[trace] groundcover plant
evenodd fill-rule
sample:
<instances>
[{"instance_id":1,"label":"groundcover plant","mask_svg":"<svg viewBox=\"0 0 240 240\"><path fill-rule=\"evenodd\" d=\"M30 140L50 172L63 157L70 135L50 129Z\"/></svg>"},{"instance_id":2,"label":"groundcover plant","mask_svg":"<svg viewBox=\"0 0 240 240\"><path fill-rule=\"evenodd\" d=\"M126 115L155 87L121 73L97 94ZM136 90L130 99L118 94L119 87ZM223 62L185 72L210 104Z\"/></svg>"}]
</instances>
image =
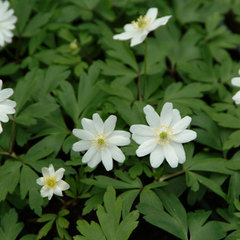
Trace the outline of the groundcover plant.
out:
<instances>
[{"instance_id":1,"label":"groundcover plant","mask_svg":"<svg viewBox=\"0 0 240 240\"><path fill-rule=\"evenodd\" d=\"M240 0L234 0L46 0L0 0L0 240L62 240L141 240L145 239L218 240L240 240L240 107L239 47L240 43Z\"/></svg>"}]
</instances>

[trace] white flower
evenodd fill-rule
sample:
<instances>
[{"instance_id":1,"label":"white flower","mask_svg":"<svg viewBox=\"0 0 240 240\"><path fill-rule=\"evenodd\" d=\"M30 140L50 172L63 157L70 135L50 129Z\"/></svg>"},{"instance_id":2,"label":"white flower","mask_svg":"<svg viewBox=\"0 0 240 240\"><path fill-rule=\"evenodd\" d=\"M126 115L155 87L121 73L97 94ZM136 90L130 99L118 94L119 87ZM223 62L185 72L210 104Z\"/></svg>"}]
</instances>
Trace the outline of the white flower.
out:
<instances>
[{"instance_id":1,"label":"white flower","mask_svg":"<svg viewBox=\"0 0 240 240\"><path fill-rule=\"evenodd\" d=\"M232 78L231 82L233 86L235 86L240 87L240 77L235 77L233 78ZM240 104L240 91L239 91L231 98L234 100L236 104ZM239 73L240 76L240 68L238 73Z\"/></svg>"},{"instance_id":2,"label":"white flower","mask_svg":"<svg viewBox=\"0 0 240 240\"><path fill-rule=\"evenodd\" d=\"M116 125L117 117L113 115L109 116L104 123L98 113L93 114L93 120L83 118L81 122L84 129L73 129L73 134L83 140L74 143L72 149L77 152L88 150L85 154L82 159L82 163L87 163L89 167L94 168L102 161L104 166L107 171L112 170L113 166L113 159L121 163L125 161L125 156L118 146L124 146L130 144L130 133L125 131L114 130Z\"/></svg>"},{"instance_id":3,"label":"white flower","mask_svg":"<svg viewBox=\"0 0 240 240\"><path fill-rule=\"evenodd\" d=\"M50 163L49 168L43 167L42 170L43 177L41 177L36 180L37 184L38 184L44 187L42 187L40 192L42 197L48 197L49 201L52 197L54 193L55 194L59 196L63 196L62 192L70 188L69 184L62 180L65 170L64 168L57 169L56 173L52 164L51 165Z\"/></svg>"},{"instance_id":4,"label":"white flower","mask_svg":"<svg viewBox=\"0 0 240 240\"><path fill-rule=\"evenodd\" d=\"M144 41L148 34L150 32L154 30L160 26L167 24L168 20L172 17L171 16L167 16L159 18L156 19L158 13L158 9L156 8L150 8L144 16L140 16L137 20L138 21L132 21L131 24L126 24L124 27L125 32L113 36L113 39L118 40L127 40L131 39L131 44L130 46L132 47L141 43Z\"/></svg>"},{"instance_id":5,"label":"white flower","mask_svg":"<svg viewBox=\"0 0 240 240\"><path fill-rule=\"evenodd\" d=\"M0 82L0 134L3 130L2 127L1 122L4 122L5 123L9 121L7 114L13 114L15 113L15 109L16 103L17 102L7 99L14 94L13 89L9 88L3 89L2 91L2 85L3 83L1 79Z\"/></svg>"},{"instance_id":6,"label":"white flower","mask_svg":"<svg viewBox=\"0 0 240 240\"><path fill-rule=\"evenodd\" d=\"M132 137L136 143L140 144L136 152L138 157L142 157L150 154L150 162L152 167L156 168L160 166L165 158L171 167L174 168L178 166L178 163L184 163L186 159L185 151L182 144L193 140L197 137L196 132L190 130L186 130L191 121L191 117L187 116L181 119L180 113L177 109L173 109L172 103L165 103L162 109L160 116L156 113L154 109L149 105L145 106L143 109L146 116L146 121L148 122L149 126L139 124L131 126L130 130L133 134Z\"/></svg>"},{"instance_id":7,"label":"white flower","mask_svg":"<svg viewBox=\"0 0 240 240\"><path fill-rule=\"evenodd\" d=\"M14 14L14 10L10 9L11 10L8 10L9 6L9 2L0 0L0 46L4 47L5 43L9 43L12 41L13 33L10 31L13 30L15 27L14 23L15 24L17 20L16 16L12 15Z\"/></svg>"}]
</instances>

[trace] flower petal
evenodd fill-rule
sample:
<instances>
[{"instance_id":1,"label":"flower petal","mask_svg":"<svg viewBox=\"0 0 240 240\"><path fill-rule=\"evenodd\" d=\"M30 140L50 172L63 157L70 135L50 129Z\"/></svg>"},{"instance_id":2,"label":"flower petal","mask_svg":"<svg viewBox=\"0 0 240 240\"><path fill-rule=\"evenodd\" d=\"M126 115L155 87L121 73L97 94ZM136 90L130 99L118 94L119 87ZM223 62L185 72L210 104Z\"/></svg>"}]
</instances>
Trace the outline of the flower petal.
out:
<instances>
[{"instance_id":1,"label":"flower petal","mask_svg":"<svg viewBox=\"0 0 240 240\"><path fill-rule=\"evenodd\" d=\"M63 196L62 191L60 187L56 186L53 191L54 194L58 196Z\"/></svg>"},{"instance_id":2,"label":"flower petal","mask_svg":"<svg viewBox=\"0 0 240 240\"><path fill-rule=\"evenodd\" d=\"M136 153L138 157L142 157L147 155L152 152L155 148L157 144L154 138L151 139L141 144L136 151Z\"/></svg>"},{"instance_id":3,"label":"flower petal","mask_svg":"<svg viewBox=\"0 0 240 240\"><path fill-rule=\"evenodd\" d=\"M114 130L116 125L117 117L114 115L110 115L106 120L104 123L104 134L108 135L107 136L111 134Z\"/></svg>"},{"instance_id":4,"label":"flower petal","mask_svg":"<svg viewBox=\"0 0 240 240\"><path fill-rule=\"evenodd\" d=\"M7 89L0 90L0 102L1 102L6 99L13 95L13 89L9 88L5 88Z\"/></svg>"},{"instance_id":5,"label":"flower petal","mask_svg":"<svg viewBox=\"0 0 240 240\"><path fill-rule=\"evenodd\" d=\"M147 12L146 14L146 18L151 18L151 22L153 22L156 18L158 13L158 9L156 8L150 8Z\"/></svg>"},{"instance_id":6,"label":"flower petal","mask_svg":"<svg viewBox=\"0 0 240 240\"><path fill-rule=\"evenodd\" d=\"M62 179L64 174L65 170L64 168L62 168L58 169L55 173L55 175L56 181L58 181Z\"/></svg>"},{"instance_id":7,"label":"flower petal","mask_svg":"<svg viewBox=\"0 0 240 240\"><path fill-rule=\"evenodd\" d=\"M48 169L49 173L49 174L50 177L54 177L55 175L55 170L53 165L51 164L50 164Z\"/></svg>"},{"instance_id":8,"label":"flower petal","mask_svg":"<svg viewBox=\"0 0 240 240\"><path fill-rule=\"evenodd\" d=\"M163 145L163 150L166 160L172 168L176 168L178 165L178 158L174 149L170 144L165 144L167 145Z\"/></svg>"},{"instance_id":9,"label":"flower petal","mask_svg":"<svg viewBox=\"0 0 240 240\"><path fill-rule=\"evenodd\" d=\"M163 151L162 147L161 146L157 146L154 150L155 151L151 152L150 157L150 163L153 168L158 168L162 163L165 157Z\"/></svg>"},{"instance_id":10,"label":"flower petal","mask_svg":"<svg viewBox=\"0 0 240 240\"><path fill-rule=\"evenodd\" d=\"M90 148L92 143L90 142L92 141L88 141L82 140L80 141L79 141L75 143L74 143L72 147L73 151L77 152L84 151Z\"/></svg>"},{"instance_id":11,"label":"flower petal","mask_svg":"<svg viewBox=\"0 0 240 240\"><path fill-rule=\"evenodd\" d=\"M50 176L49 171L50 170L46 167L43 167L42 170L43 177L45 177Z\"/></svg>"},{"instance_id":12,"label":"flower petal","mask_svg":"<svg viewBox=\"0 0 240 240\"><path fill-rule=\"evenodd\" d=\"M112 155L112 158L117 161L117 162L122 163L125 161L125 156L121 150L121 149L114 145L112 145L109 149Z\"/></svg>"},{"instance_id":13,"label":"flower petal","mask_svg":"<svg viewBox=\"0 0 240 240\"><path fill-rule=\"evenodd\" d=\"M104 124L101 118L98 113L94 113L96 114L93 114L93 122L98 133L103 133L103 130Z\"/></svg>"},{"instance_id":14,"label":"flower petal","mask_svg":"<svg viewBox=\"0 0 240 240\"><path fill-rule=\"evenodd\" d=\"M178 158L178 162L182 164L186 161L186 156L184 148L182 144L174 142L171 142L170 144L174 149Z\"/></svg>"},{"instance_id":15,"label":"flower petal","mask_svg":"<svg viewBox=\"0 0 240 240\"><path fill-rule=\"evenodd\" d=\"M132 137L132 138L136 143L141 144L144 142L149 140L152 139L152 135L151 137L141 136L137 134L133 134Z\"/></svg>"},{"instance_id":16,"label":"flower petal","mask_svg":"<svg viewBox=\"0 0 240 240\"><path fill-rule=\"evenodd\" d=\"M238 91L232 98L235 102L236 104L240 104L240 91Z\"/></svg>"},{"instance_id":17,"label":"flower petal","mask_svg":"<svg viewBox=\"0 0 240 240\"><path fill-rule=\"evenodd\" d=\"M85 130L79 129L73 129L72 133L77 137L84 140L92 140L94 139L94 135L90 132Z\"/></svg>"},{"instance_id":18,"label":"flower petal","mask_svg":"<svg viewBox=\"0 0 240 240\"><path fill-rule=\"evenodd\" d=\"M118 146L125 146L129 144L130 144L130 133L129 133L125 131L114 131L113 134L110 135L108 139L110 144L114 144Z\"/></svg>"},{"instance_id":19,"label":"flower petal","mask_svg":"<svg viewBox=\"0 0 240 240\"><path fill-rule=\"evenodd\" d=\"M194 140L197 136L196 132L192 130L185 130L175 135L174 136L173 141L177 142L178 143L184 143Z\"/></svg>"},{"instance_id":20,"label":"flower petal","mask_svg":"<svg viewBox=\"0 0 240 240\"><path fill-rule=\"evenodd\" d=\"M113 36L113 39L116 40L128 40L132 38L133 38L134 34L134 32L122 32L124 33L117 34Z\"/></svg>"},{"instance_id":21,"label":"flower petal","mask_svg":"<svg viewBox=\"0 0 240 240\"><path fill-rule=\"evenodd\" d=\"M89 162L94 156L96 153L96 148L94 147L89 148L88 150L84 155L82 159L82 162L85 163Z\"/></svg>"},{"instance_id":22,"label":"flower petal","mask_svg":"<svg viewBox=\"0 0 240 240\"><path fill-rule=\"evenodd\" d=\"M90 168L95 168L101 161L101 156L100 152L96 152L96 153L92 159L87 163Z\"/></svg>"},{"instance_id":23,"label":"flower petal","mask_svg":"<svg viewBox=\"0 0 240 240\"><path fill-rule=\"evenodd\" d=\"M108 137L119 136L127 138L130 138L130 133L126 131L118 130L114 130L113 133Z\"/></svg>"},{"instance_id":24,"label":"flower petal","mask_svg":"<svg viewBox=\"0 0 240 240\"><path fill-rule=\"evenodd\" d=\"M181 120L181 116L179 110L175 109L173 109L173 115L172 120L170 124L171 127L176 123Z\"/></svg>"},{"instance_id":25,"label":"flower petal","mask_svg":"<svg viewBox=\"0 0 240 240\"><path fill-rule=\"evenodd\" d=\"M134 124L136 125L132 125L130 128L130 131L135 134L138 134L140 136L145 136L149 137L154 135L154 129L146 125L138 124Z\"/></svg>"},{"instance_id":26,"label":"flower petal","mask_svg":"<svg viewBox=\"0 0 240 240\"><path fill-rule=\"evenodd\" d=\"M144 32L136 34L136 32L134 35L131 40L130 46L132 47L137 45L143 42L147 36L148 35L148 31L144 31Z\"/></svg>"},{"instance_id":27,"label":"flower petal","mask_svg":"<svg viewBox=\"0 0 240 240\"><path fill-rule=\"evenodd\" d=\"M232 78L231 82L233 86L235 86L240 87L240 77L235 77L233 78Z\"/></svg>"},{"instance_id":28,"label":"flower petal","mask_svg":"<svg viewBox=\"0 0 240 240\"><path fill-rule=\"evenodd\" d=\"M131 24L127 24L124 26L124 30L127 32L132 32L136 31L133 27L133 25Z\"/></svg>"},{"instance_id":29,"label":"flower petal","mask_svg":"<svg viewBox=\"0 0 240 240\"><path fill-rule=\"evenodd\" d=\"M161 120L161 124L165 126L169 126L172 120L173 116L173 107L172 103L166 102L168 103L165 103L161 111L161 116L160 114Z\"/></svg>"},{"instance_id":30,"label":"flower petal","mask_svg":"<svg viewBox=\"0 0 240 240\"><path fill-rule=\"evenodd\" d=\"M81 121L81 122L83 129L95 135L96 133L97 135L97 132L95 128L95 126L93 122L94 121L86 118L83 118Z\"/></svg>"},{"instance_id":31,"label":"flower petal","mask_svg":"<svg viewBox=\"0 0 240 240\"><path fill-rule=\"evenodd\" d=\"M173 130L173 134L175 134L179 133L184 130L188 127L192 120L192 118L188 116L187 116L183 118L172 126Z\"/></svg>"},{"instance_id":32,"label":"flower petal","mask_svg":"<svg viewBox=\"0 0 240 240\"><path fill-rule=\"evenodd\" d=\"M37 184L43 186L44 185L43 181L44 179L45 178L41 177L37 179L36 182Z\"/></svg>"},{"instance_id":33,"label":"flower petal","mask_svg":"<svg viewBox=\"0 0 240 240\"><path fill-rule=\"evenodd\" d=\"M108 171L112 170L113 166L113 162L111 152L107 149L109 148L106 148L101 151L101 156L102 162L106 170Z\"/></svg>"},{"instance_id":34,"label":"flower petal","mask_svg":"<svg viewBox=\"0 0 240 240\"><path fill-rule=\"evenodd\" d=\"M62 180L61 180L57 182L57 186L63 191L64 191L70 188L70 185L66 182Z\"/></svg>"},{"instance_id":35,"label":"flower petal","mask_svg":"<svg viewBox=\"0 0 240 240\"><path fill-rule=\"evenodd\" d=\"M50 192L50 189L49 189L44 186L43 186L40 191L40 193L42 197L46 197L49 196Z\"/></svg>"},{"instance_id":36,"label":"flower petal","mask_svg":"<svg viewBox=\"0 0 240 240\"><path fill-rule=\"evenodd\" d=\"M157 19L149 25L149 31L152 31L156 29L161 26L166 25L169 20L172 16L165 16Z\"/></svg>"},{"instance_id":37,"label":"flower petal","mask_svg":"<svg viewBox=\"0 0 240 240\"><path fill-rule=\"evenodd\" d=\"M160 122L160 117L157 113L152 106L148 105L144 107L143 110L146 116L146 120L149 125L154 128L159 127L161 123Z\"/></svg>"}]
</instances>

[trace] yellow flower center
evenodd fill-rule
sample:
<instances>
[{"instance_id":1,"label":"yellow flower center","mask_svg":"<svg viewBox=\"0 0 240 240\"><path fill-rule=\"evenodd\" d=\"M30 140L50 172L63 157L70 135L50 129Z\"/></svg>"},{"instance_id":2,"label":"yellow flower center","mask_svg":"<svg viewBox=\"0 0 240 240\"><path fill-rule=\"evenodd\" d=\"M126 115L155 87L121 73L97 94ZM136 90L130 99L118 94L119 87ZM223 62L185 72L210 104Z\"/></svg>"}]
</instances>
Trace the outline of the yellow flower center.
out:
<instances>
[{"instance_id":1,"label":"yellow flower center","mask_svg":"<svg viewBox=\"0 0 240 240\"><path fill-rule=\"evenodd\" d=\"M131 23L134 29L139 30L141 30L145 28L150 24L151 20L151 18L147 18L146 16L141 16L136 20L138 21L132 21L132 23Z\"/></svg>"},{"instance_id":2,"label":"yellow flower center","mask_svg":"<svg viewBox=\"0 0 240 240\"><path fill-rule=\"evenodd\" d=\"M98 144L101 145L105 144L104 143L104 139L100 138L98 140Z\"/></svg>"},{"instance_id":3,"label":"yellow flower center","mask_svg":"<svg viewBox=\"0 0 240 240\"><path fill-rule=\"evenodd\" d=\"M153 135L157 143L157 144L162 145L168 144L173 140L174 136L172 135L173 131L173 129L168 126L164 126L162 125L158 128L154 129L154 133Z\"/></svg>"},{"instance_id":4,"label":"yellow flower center","mask_svg":"<svg viewBox=\"0 0 240 240\"><path fill-rule=\"evenodd\" d=\"M108 147L108 139L106 135L102 134L97 134L99 135L95 135L95 140L92 141L92 146L95 146L97 151L100 149L104 149L104 148Z\"/></svg>"},{"instance_id":5,"label":"yellow flower center","mask_svg":"<svg viewBox=\"0 0 240 240\"><path fill-rule=\"evenodd\" d=\"M57 187L56 186L56 178L54 177L50 177L48 176L44 178L43 183L45 183L47 188L49 189Z\"/></svg>"},{"instance_id":6,"label":"yellow flower center","mask_svg":"<svg viewBox=\"0 0 240 240\"><path fill-rule=\"evenodd\" d=\"M159 137L164 140L165 139L167 139L168 135L166 131L165 133L164 131L160 133Z\"/></svg>"}]
</instances>

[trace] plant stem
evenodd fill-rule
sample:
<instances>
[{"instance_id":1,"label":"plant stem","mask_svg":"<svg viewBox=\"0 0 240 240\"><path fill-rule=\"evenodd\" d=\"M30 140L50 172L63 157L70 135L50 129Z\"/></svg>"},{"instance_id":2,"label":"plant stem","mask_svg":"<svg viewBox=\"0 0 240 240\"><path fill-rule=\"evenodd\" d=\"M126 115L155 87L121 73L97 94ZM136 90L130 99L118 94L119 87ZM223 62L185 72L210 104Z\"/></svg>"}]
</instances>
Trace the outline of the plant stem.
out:
<instances>
[{"instance_id":1,"label":"plant stem","mask_svg":"<svg viewBox=\"0 0 240 240\"><path fill-rule=\"evenodd\" d=\"M146 38L145 42L144 57L144 72L143 76L144 75L143 90L143 97L144 97L146 93L146 89L147 73L147 60L148 44L148 39Z\"/></svg>"},{"instance_id":2,"label":"plant stem","mask_svg":"<svg viewBox=\"0 0 240 240\"><path fill-rule=\"evenodd\" d=\"M170 179L174 177L178 176L188 171L185 169L183 169L179 171L171 174L162 176L158 181L160 182L164 181L168 179Z\"/></svg>"}]
</instances>

